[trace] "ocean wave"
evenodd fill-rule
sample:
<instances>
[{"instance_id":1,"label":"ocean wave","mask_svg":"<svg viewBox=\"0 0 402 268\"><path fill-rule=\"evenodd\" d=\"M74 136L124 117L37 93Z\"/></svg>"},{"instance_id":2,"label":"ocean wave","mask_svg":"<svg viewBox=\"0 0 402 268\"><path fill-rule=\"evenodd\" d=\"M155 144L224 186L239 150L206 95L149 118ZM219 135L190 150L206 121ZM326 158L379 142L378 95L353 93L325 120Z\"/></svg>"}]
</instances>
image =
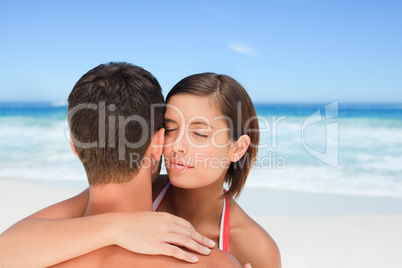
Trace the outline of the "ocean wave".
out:
<instances>
[{"instance_id":1,"label":"ocean wave","mask_svg":"<svg viewBox=\"0 0 402 268\"><path fill-rule=\"evenodd\" d=\"M339 140L326 139L326 122L318 123L305 131L302 138L302 129L305 116L288 116L274 127L272 115L267 115L265 119L268 124L265 132L261 133L261 144L267 146L259 148L258 159L262 161L251 171L246 187L256 187L322 193L402 197L402 138L402 119L369 117L352 118L336 118L334 122L339 124ZM85 172L80 162L71 151L65 123L65 107L51 107L47 104L40 107L22 106L16 110L10 106L4 109L4 113L0 117L0 176L15 177L32 180L65 181L86 180ZM326 146L338 144L339 164L336 168L331 167L312 156L301 143L303 137L307 145L325 153Z\"/></svg>"},{"instance_id":2,"label":"ocean wave","mask_svg":"<svg viewBox=\"0 0 402 268\"><path fill-rule=\"evenodd\" d=\"M392 177L381 174L373 174L370 172L362 172L356 173L345 170L339 170L331 168L308 166L301 166L295 167L289 166L285 169L281 170L269 170L265 169L253 170L250 174L245 187L253 187L297 191L315 193L340 194L347 195L367 196L390 197L402 198L402 180L397 176Z\"/></svg>"},{"instance_id":3,"label":"ocean wave","mask_svg":"<svg viewBox=\"0 0 402 268\"><path fill-rule=\"evenodd\" d=\"M68 102L66 101L60 101L56 102L53 102L49 104L53 107L60 107L67 106L68 104Z\"/></svg>"}]
</instances>

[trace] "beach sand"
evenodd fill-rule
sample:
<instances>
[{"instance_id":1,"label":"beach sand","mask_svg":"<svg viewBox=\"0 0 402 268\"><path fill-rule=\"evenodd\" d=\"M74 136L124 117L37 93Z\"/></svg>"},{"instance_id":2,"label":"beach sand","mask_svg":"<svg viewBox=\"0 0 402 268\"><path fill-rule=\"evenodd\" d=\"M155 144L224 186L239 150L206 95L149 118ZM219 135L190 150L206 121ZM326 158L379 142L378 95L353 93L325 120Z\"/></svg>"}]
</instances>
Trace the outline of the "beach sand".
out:
<instances>
[{"instance_id":1,"label":"beach sand","mask_svg":"<svg viewBox=\"0 0 402 268\"><path fill-rule=\"evenodd\" d=\"M304 193L299 192L246 188L239 201L240 205L261 225L267 230L277 243L281 252L283 268L331 268L340 267L344 268L375 267L402 267L402 198L371 197Z\"/></svg>"},{"instance_id":2,"label":"beach sand","mask_svg":"<svg viewBox=\"0 0 402 268\"><path fill-rule=\"evenodd\" d=\"M295 268L358 267L402 267L402 198L366 197L340 195L318 194L262 189L246 188L238 201L245 210L270 233L277 243L281 252L283 267ZM46 206L78 194L84 188L48 185L9 178L0 178L0 233L11 225L26 216Z\"/></svg>"}]
</instances>

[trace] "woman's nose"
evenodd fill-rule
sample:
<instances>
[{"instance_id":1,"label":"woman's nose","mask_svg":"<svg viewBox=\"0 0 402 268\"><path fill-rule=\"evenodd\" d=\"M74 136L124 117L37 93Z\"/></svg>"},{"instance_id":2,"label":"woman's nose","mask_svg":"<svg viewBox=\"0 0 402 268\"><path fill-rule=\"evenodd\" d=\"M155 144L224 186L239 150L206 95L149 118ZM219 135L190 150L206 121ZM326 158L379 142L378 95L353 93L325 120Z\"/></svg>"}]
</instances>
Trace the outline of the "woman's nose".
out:
<instances>
[{"instance_id":1,"label":"woman's nose","mask_svg":"<svg viewBox=\"0 0 402 268\"><path fill-rule=\"evenodd\" d=\"M188 145L186 141L186 137L184 136L177 139L172 143L172 149L175 153L182 154L186 154L188 150Z\"/></svg>"}]
</instances>

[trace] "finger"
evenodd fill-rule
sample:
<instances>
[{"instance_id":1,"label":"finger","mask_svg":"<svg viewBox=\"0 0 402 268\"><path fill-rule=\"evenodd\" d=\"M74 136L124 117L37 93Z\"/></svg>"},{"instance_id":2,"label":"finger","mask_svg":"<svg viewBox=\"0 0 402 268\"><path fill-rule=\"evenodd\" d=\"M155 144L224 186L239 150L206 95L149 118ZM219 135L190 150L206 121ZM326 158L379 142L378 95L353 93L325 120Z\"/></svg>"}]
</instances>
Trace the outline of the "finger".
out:
<instances>
[{"instance_id":1,"label":"finger","mask_svg":"<svg viewBox=\"0 0 402 268\"><path fill-rule=\"evenodd\" d=\"M189 249L193 251L203 255L207 255L209 254L211 250L209 248L199 244L191 238L187 236L180 234L174 233L170 234L163 238L165 242Z\"/></svg>"},{"instance_id":2,"label":"finger","mask_svg":"<svg viewBox=\"0 0 402 268\"><path fill-rule=\"evenodd\" d=\"M252 268L251 264L249 263L248 263L243 267L246 268Z\"/></svg>"},{"instance_id":3,"label":"finger","mask_svg":"<svg viewBox=\"0 0 402 268\"><path fill-rule=\"evenodd\" d=\"M189 237L199 244L209 248L213 248L215 246L215 242L212 240L204 236L199 233L194 229L194 231L190 232L190 233Z\"/></svg>"},{"instance_id":4,"label":"finger","mask_svg":"<svg viewBox=\"0 0 402 268\"><path fill-rule=\"evenodd\" d=\"M212 248L215 246L215 242L212 240L204 236L199 233L192 227L190 228L181 226L177 226L172 233L185 236L196 242L198 245L210 248Z\"/></svg>"},{"instance_id":5,"label":"finger","mask_svg":"<svg viewBox=\"0 0 402 268\"><path fill-rule=\"evenodd\" d=\"M202 245L207 247L212 248L215 246L215 242L212 240L202 235L194 229L194 227L187 221L181 218L177 217L177 219L175 219L175 225L176 227L173 232L177 233L182 234L189 237L198 243Z\"/></svg>"},{"instance_id":6,"label":"finger","mask_svg":"<svg viewBox=\"0 0 402 268\"><path fill-rule=\"evenodd\" d=\"M212 240L202 235L196 231L189 237L191 238L198 243L204 246L211 248L215 247L215 245L216 243Z\"/></svg>"},{"instance_id":7,"label":"finger","mask_svg":"<svg viewBox=\"0 0 402 268\"><path fill-rule=\"evenodd\" d=\"M198 257L193 254L187 252L183 250L176 246L168 244L165 244L162 250L162 255L170 256L187 262L194 263L198 262Z\"/></svg>"}]
</instances>

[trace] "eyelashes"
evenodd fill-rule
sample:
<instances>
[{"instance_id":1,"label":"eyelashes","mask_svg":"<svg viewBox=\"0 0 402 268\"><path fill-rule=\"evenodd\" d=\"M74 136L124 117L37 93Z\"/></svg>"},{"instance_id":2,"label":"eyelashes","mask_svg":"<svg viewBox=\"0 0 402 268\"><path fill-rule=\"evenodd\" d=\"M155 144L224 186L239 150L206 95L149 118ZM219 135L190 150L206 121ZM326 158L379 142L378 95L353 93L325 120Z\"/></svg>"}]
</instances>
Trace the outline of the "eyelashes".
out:
<instances>
[{"instance_id":1,"label":"eyelashes","mask_svg":"<svg viewBox=\"0 0 402 268\"><path fill-rule=\"evenodd\" d=\"M202 138L206 138L209 136L201 134L194 132L193 133L197 136L198 136Z\"/></svg>"},{"instance_id":2,"label":"eyelashes","mask_svg":"<svg viewBox=\"0 0 402 268\"><path fill-rule=\"evenodd\" d=\"M201 138L204 138L202 139L208 138L208 135L201 134L196 132L192 132L193 134ZM178 130L176 129L165 129L165 133L169 133Z\"/></svg>"}]
</instances>

